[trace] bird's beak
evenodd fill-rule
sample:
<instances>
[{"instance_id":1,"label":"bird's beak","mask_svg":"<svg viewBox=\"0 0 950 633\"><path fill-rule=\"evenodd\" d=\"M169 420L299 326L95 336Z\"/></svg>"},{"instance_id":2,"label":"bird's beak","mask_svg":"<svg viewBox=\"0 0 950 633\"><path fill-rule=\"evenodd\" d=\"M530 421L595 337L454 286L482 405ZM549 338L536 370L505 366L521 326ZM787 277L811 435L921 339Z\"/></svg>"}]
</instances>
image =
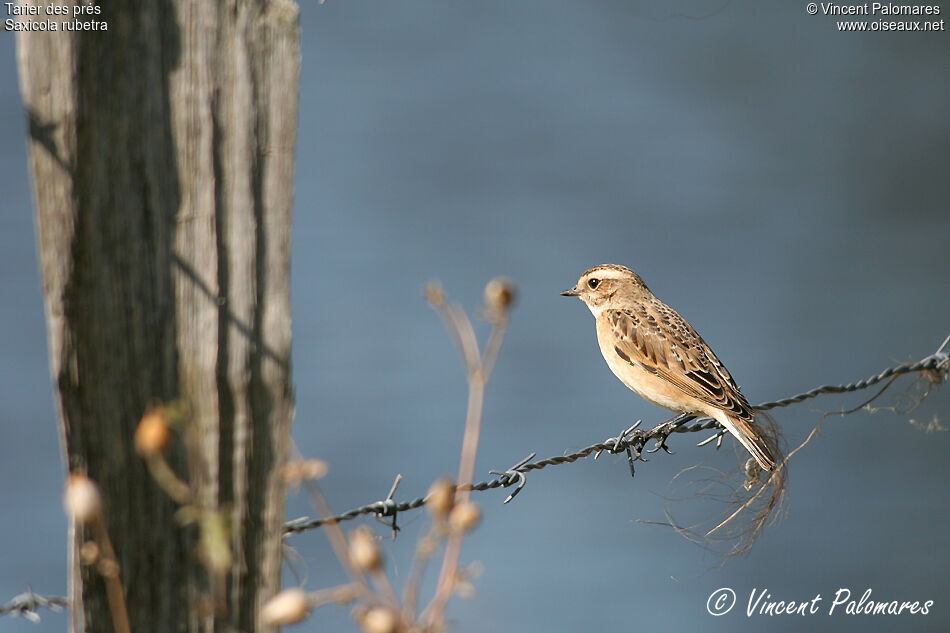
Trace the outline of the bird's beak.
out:
<instances>
[{"instance_id":1,"label":"bird's beak","mask_svg":"<svg viewBox=\"0 0 950 633\"><path fill-rule=\"evenodd\" d=\"M572 288L564 291L560 293L562 297L563 296L578 296L581 294L579 290L575 287Z\"/></svg>"}]
</instances>

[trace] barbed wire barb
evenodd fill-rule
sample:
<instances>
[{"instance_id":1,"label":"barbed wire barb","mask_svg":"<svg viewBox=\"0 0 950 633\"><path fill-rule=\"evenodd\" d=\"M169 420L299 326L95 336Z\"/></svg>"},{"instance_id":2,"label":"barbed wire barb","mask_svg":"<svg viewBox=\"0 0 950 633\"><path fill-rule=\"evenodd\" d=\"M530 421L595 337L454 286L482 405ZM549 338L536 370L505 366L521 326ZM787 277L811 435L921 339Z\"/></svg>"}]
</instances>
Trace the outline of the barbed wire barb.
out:
<instances>
[{"instance_id":1,"label":"barbed wire barb","mask_svg":"<svg viewBox=\"0 0 950 633\"><path fill-rule=\"evenodd\" d=\"M502 502L506 504L512 500L522 490L526 483L526 474L520 469L537 455L533 452L522 460L505 471L490 470L489 474L497 475L503 481L502 485L505 487L518 483L516 489Z\"/></svg>"},{"instance_id":2,"label":"barbed wire barb","mask_svg":"<svg viewBox=\"0 0 950 633\"><path fill-rule=\"evenodd\" d=\"M385 500L380 502L384 509L376 513L375 519L388 527L392 530L392 539L395 540L398 532L400 529L397 524L397 515L398 511L393 498L401 482L402 478L402 474L397 474L395 479ZM384 517L388 517L392 517L391 521L386 521Z\"/></svg>"},{"instance_id":3,"label":"barbed wire barb","mask_svg":"<svg viewBox=\"0 0 950 633\"><path fill-rule=\"evenodd\" d=\"M656 441L656 445L645 452L670 451L666 441L672 433L689 433L715 429L714 435L699 443L701 447L715 440L720 444L723 436L722 427L714 420L702 417L690 425L696 416L680 415L664 421L645 431L638 428L640 421L625 430L618 436L564 455L554 456L536 462L524 461L504 471L488 471L496 478L466 486L460 486L459 490L483 491L491 489L508 487L516 483L518 487L503 503L511 501L525 485L527 472L574 462L592 455L598 456L604 451L614 453L627 452L631 475L635 474L634 461L648 461L641 456L650 440ZM918 361L898 364L862 380L842 385L822 385L805 392L774 401L763 402L753 407L757 412L790 406L825 394L857 392L889 379L907 374L920 373L932 384L941 384L947 381L950 364L950 355L947 351L950 340L950 334L934 353ZM330 522L340 522L375 513L384 516L419 508L425 504L426 498L421 497L408 502L396 503L389 499L384 502L374 502L331 518L310 520L304 517L285 523L284 534L296 534L319 528ZM533 459L534 453L526 459Z\"/></svg>"}]
</instances>

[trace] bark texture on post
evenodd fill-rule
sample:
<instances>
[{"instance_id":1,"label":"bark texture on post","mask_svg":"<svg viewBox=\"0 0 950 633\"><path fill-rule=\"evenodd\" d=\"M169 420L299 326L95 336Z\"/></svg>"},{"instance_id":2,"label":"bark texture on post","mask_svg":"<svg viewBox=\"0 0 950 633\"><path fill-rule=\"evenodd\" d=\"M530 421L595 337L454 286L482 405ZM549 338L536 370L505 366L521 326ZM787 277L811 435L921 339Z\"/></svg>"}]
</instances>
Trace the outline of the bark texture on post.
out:
<instances>
[{"instance_id":1,"label":"bark texture on post","mask_svg":"<svg viewBox=\"0 0 950 633\"><path fill-rule=\"evenodd\" d=\"M30 124L30 153L51 362L68 469L83 469L101 488L106 503L106 524L120 562L132 631L267 631L256 618L262 603L278 589L284 494L277 471L286 455L291 421L289 259L300 50L297 5L292 1L120 0L100 5L108 31L18 33L17 48L21 89ZM231 570L218 588L227 608L214 613L205 600L213 584L198 552L199 529L179 525L172 516L178 507L157 487L131 444L136 424L150 403L179 399L190 412L192 440L178 443L170 459L179 476L189 481L202 508L224 508L230 519ZM74 629L99 632L113 629L103 584L93 569L79 565L77 553L83 534L72 535L71 589Z\"/></svg>"}]
</instances>

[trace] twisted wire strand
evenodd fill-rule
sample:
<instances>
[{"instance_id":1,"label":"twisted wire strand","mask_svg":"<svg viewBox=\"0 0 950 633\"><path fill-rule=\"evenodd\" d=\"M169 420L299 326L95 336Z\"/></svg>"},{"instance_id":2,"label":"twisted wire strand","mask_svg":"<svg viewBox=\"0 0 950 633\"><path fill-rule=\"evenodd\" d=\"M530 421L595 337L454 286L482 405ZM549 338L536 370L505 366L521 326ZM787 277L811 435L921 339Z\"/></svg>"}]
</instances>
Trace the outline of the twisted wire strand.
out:
<instances>
[{"instance_id":1,"label":"twisted wire strand","mask_svg":"<svg viewBox=\"0 0 950 633\"><path fill-rule=\"evenodd\" d=\"M69 607L69 601L67 597L53 596L47 597L34 593L29 587L27 591L14 597L6 604L0 606L0 615L8 615L24 617L34 622L38 622L40 618L36 611L40 608L48 608L54 611L59 611Z\"/></svg>"},{"instance_id":2,"label":"twisted wire strand","mask_svg":"<svg viewBox=\"0 0 950 633\"><path fill-rule=\"evenodd\" d=\"M889 368L876 375L857 382L845 385L823 385L806 392L791 397L776 401L763 403L753 407L757 410L764 411L780 407L784 407L810 399L826 393L844 393L862 390L874 385L894 376L910 373L930 371L947 372L948 354L940 351L934 354L914 363L906 363ZM937 379L941 382L946 381L946 375Z\"/></svg>"},{"instance_id":3,"label":"twisted wire strand","mask_svg":"<svg viewBox=\"0 0 950 633\"><path fill-rule=\"evenodd\" d=\"M504 502L510 501L525 485L525 473L551 466L570 463L605 451L613 453L628 452L632 474L634 463L649 440L656 440L656 446L647 452L655 452L662 448L668 451L665 442L670 433L688 433L722 428L717 421L708 418L686 425L694 416L679 416L661 423L646 431L635 430L636 424L616 438L611 438L571 453L530 462L534 455L504 471L489 471L497 475L494 479L459 488L480 491L516 485L516 489ZM761 403L753 407L756 411L765 411L788 406L829 393L846 393L860 391L891 378L906 374L924 373L933 384L946 382L950 365L950 355L945 351L950 341L949 335L936 352L918 361L893 366L863 380L843 385L822 385L805 392L775 401ZM394 516L398 513L425 506L426 496L411 501L398 503L390 499L368 504L333 517L311 520L304 518L285 523L284 530L285 535L305 532L328 524L351 520L363 515L374 514L378 517Z\"/></svg>"}]
</instances>

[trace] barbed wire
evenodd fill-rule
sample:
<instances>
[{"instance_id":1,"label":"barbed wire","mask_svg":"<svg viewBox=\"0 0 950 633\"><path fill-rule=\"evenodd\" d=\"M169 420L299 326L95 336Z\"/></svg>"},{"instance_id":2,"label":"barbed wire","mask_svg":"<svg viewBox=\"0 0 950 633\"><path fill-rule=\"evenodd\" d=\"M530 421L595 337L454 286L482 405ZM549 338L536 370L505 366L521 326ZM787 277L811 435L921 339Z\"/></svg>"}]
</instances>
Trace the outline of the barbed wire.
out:
<instances>
[{"instance_id":1,"label":"barbed wire","mask_svg":"<svg viewBox=\"0 0 950 633\"><path fill-rule=\"evenodd\" d=\"M40 617L36 610L42 608L47 608L57 612L69 607L69 601L66 597L54 596L47 597L37 594L28 586L27 591L14 597L6 604L0 606L0 615L10 615L14 617L23 617L33 622L40 622Z\"/></svg>"},{"instance_id":2,"label":"barbed wire","mask_svg":"<svg viewBox=\"0 0 950 633\"><path fill-rule=\"evenodd\" d=\"M493 470L488 472L496 478L458 488L478 491L515 486L514 491L503 501L508 504L526 485L526 473L552 466L570 463L595 455L595 459L603 452L627 454L631 475L635 474L635 461L645 461L642 452L654 453L660 450L671 452L665 442L672 433L688 433L714 429L719 432L699 444L703 445L720 438L726 432L717 421L703 417L689 425L697 416L681 415L665 421L648 430L639 430L640 421L622 431L620 435L569 453L532 462L536 454L532 453L518 463L503 471ZM902 375L921 372L931 384L939 384L947 381L950 364L950 355L946 350L950 340L949 335L934 353L918 361L895 365L865 379L842 385L822 385L805 392L778 400L762 403L753 407L757 412L786 407L827 394L837 394L861 391L889 379L893 380ZM284 535L296 534L371 514L393 529L394 534L399 529L396 523L398 513L419 508L426 504L426 497L421 497L405 502L396 502L393 498L399 477L385 500L373 502L332 517L312 519L305 517L285 522ZM652 448L646 450L646 444L652 440L656 441Z\"/></svg>"},{"instance_id":3,"label":"barbed wire","mask_svg":"<svg viewBox=\"0 0 950 633\"><path fill-rule=\"evenodd\" d=\"M714 419L701 419L691 424L695 416L681 415L665 421L648 430L638 429L640 422L622 431L620 435L586 447L574 452L532 462L535 452L503 471L489 471L495 478L464 487L474 491L480 491L515 486L514 491L503 501L508 504L526 485L526 473L552 466L576 462L593 454L595 458L603 452L616 453L626 452L632 476L636 460L645 461L642 452L653 453L662 450L670 452L665 442L672 433L688 433L712 430L719 431L699 445L705 444L722 436L725 431ZM856 392L905 374L922 373L931 384L940 384L947 381L950 368L950 355L945 351L950 341L949 335L935 353L915 362L895 365L863 380L843 385L823 385L802 393L775 401L761 403L753 407L756 411L766 411L795 404L827 394ZM396 522L398 513L423 507L427 497L420 497L407 502L397 502L393 499L401 477L397 477L385 500L374 502L348 511L334 517L312 520L306 517L287 522L284 526L285 535L300 533L367 515L374 515L393 529L394 534L399 529ZM38 610L43 608L58 611L69 607L69 599L59 596L43 596L35 593L28 586L27 591L14 597L7 603L0 606L0 616L23 617L37 623L40 618ZM652 440L656 442L649 450L645 445Z\"/></svg>"}]
</instances>

